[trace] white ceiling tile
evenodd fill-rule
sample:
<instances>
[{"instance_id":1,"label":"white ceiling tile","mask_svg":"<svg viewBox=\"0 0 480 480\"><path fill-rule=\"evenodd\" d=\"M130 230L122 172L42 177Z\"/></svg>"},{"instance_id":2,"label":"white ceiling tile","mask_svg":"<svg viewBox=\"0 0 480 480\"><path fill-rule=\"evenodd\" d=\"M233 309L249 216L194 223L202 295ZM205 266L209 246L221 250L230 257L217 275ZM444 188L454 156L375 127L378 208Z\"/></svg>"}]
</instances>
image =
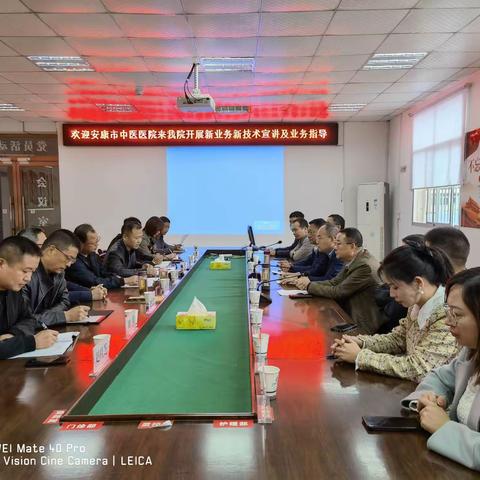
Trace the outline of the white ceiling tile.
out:
<instances>
[{"instance_id":1,"label":"white ceiling tile","mask_svg":"<svg viewBox=\"0 0 480 480\"><path fill-rule=\"evenodd\" d=\"M405 70L365 70L363 71L358 71L355 75L350 81L356 83L381 82L395 82L405 74Z\"/></svg>"},{"instance_id":2,"label":"white ceiling tile","mask_svg":"<svg viewBox=\"0 0 480 480\"><path fill-rule=\"evenodd\" d=\"M328 103L332 102L336 95L335 94L331 94L329 95L294 95L292 99L292 103L303 103L316 102L323 101Z\"/></svg>"},{"instance_id":3,"label":"white ceiling tile","mask_svg":"<svg viewBox=\"0 0 480 480\"><path fill-rule=\"evenodd\" d=\"M398 26L395 30L395 33L417 33L440 32L447 32L454 33L461 29L465 26L480 14L480 9L427 9L423 10L412 10L402 22Z\"/></svg>"},{"instance_id":4,"label":"white ceiling tile","mask_svg":"<svg viewBox=\"0 0 480 480\"><path fill-rule=\"evenodd\" d=\"M91 56L101 56L122 57L135 56L139 55L135 50L130 42L127 38L87 38L67 37L66 40L80 55Z\"/></svg>"},{"instance_id":5,"label":"white ceiling tile","mask_svg":"<svg viewBox=\"0 0 480 480\"><path fill-rule=\"evenodd\" d=\"M359 112L357 113L351 117L349 121L356 122L356 121L369 122L377 122L382 121L383 117L385 116L382 111L380 115L373 113L374 114L367 112Z\"/></svg>"},{"instance_id":6,"label":"white ceiling tile","mask_svg":"<svg viewBox=\"0 0 480 480\"><path fill-rule=\"evenodd\" d=\"M11 82L2 76L0 74L0 84L8 84L13 83Z\"/></svg>"},{"instance_id":7,"label":"white ceiling tile","mask_svg":"<svg viewBox=\"0 0 480 480\"><path fill-rule=\"evenodd\" d=\"M317 55L345 55L368 54L373 53L386 37L385 35L347 35L343 36L333 35L329 36L327 35L322 38L320 45L317 51Z\"/></svg>"},{"instance_id":8,"label":"white ceiling tile","mask_svg":"<svg viewBox=\"0 0 480 480\"><path fill-rule=\"evenodd\" d=\"M22 3L18 0L2 0L0 4L0 13L22 13L30 11L25 6L23 3L27 3L25 2Z\"/></svg>"},{"instance_id":9,"label":"white ceiling tile","mask_svg":"<svg viewBox=\"0 0 480 480\"><path fill-rule=\"evenodd\" d=\"M167 15L142 15L116 14L114 18L127 37L162 38L182 38L191 36L191 30L184 16L177 15L173 16Z\"/></svg>"},{"instance_id":10,"label":"white ceiling tile","mask_svg":"<svg viewBox=\"0 0 480 480\"><path fill-rule=\"evenodd\" d=\"M48 73L44 72L40 72L8 73L4 72L2 75L13 82L18 83L58 83L57 80Z\"/></svg>"},{"instance_id":11,"label":"white ceiling tile","mask_svg":"<svg viewBox=\"0 0 480 480\"><path fill-rule=\"evenodd\" d=\"M30 94L2 94L2 98L4 101L16 104L26 104L27 108L29 103L36 103L34 104L43 103L48 103L47 101L39 96Z\"/></svg>"},{"instance_id":12,"label":"white ceiling tile","mask_svg":"<svg viewBox=\"0 0 480 480\"><path fill-rule=\"evenodd\" d=\"M140 72L136 73L120 72L113 72L111 73L105 73L104 76L106 83L117 85L156 85L156 82L152 73Z\"/></svg>"},{"instance_id":13,"label":"white ceiling tile","mask_svg":"<svg viewBox=\"0 0 480 480\"><path fill-rule=\"evenodd\" d=\"M442 51L449 51L480 52L480 33L456 33L447 40L447 41L437 48L437 50Z\"/></svg>"},{"instance_id":14,"label":"white ceiling tile","mask_svg":"<svg viewBox=\"0 0 480 480\"><path fill-rule=\"evenodd\" d=\"M203 0L200 2L197 0L182 0L182 4L186 13L189 14L211 14L234 13L245 13L258 12L260 8L260 0L243 0L240 2L237 0Z\"/></svg>"},{"instance_id":15,"label":"white ceiling tile","mask_svg":"<svg viewBox=\"0 0 480 480\"><path fill-rule=\"evenodd\" d=\"M274 105L281 104L290 104L292 100L292 95L274 95L272 96L259 96L251 97L251 103L254 105L270 104ZM239 98L236 102L238 103Z\"/></svg>"},{"instance_id":16,"label":"white ceiling tile","mask_svg":"<svg viewBox=\"0 0 480 480\"><path fill-rule=\"evenodd\" d=\"M338 8L340 10L368 10L391 9L405 9L414 7L418 0L342 0Z\"/></svg>"},{"instance_id":17,"label":"white ceiling tile","mask_svg":"<svg viewBox=\"0 0 480 480\"><path fill-rule=\"evenodd\" d=\"M182 88L176 88L175 96L177 96L177 92L183 92L183 86L186 77L186 73L170 73L157 73L153 74L155 85L165 86L172 87L172 86L179 87L181 86ZM200 84L203 92L206 83L201 76Z\"/></svg>"},{"instance_id":18,"label":"white ceiling tile","mask_svg":"<svg viewBox=\"0 0 480 480\"><path fill-rule=\"evenodd\" d=\"M427 68L431 69L438 68L459 68L466 67L480 59L480 52L433 52L416 65L416 68Z\"/></svg>"},{"instance_id":19,"label":"white ceiling tile","mask_svg":"<svg viewBox=\"0 0 480 480\"><path fill-rule=\"evenodd\" d=\"M136 1L128 0L103 0L104 5L113 13L151 14L161 14L165 15L178 14L182 13L183 9L180 0L134 0Z\"/></svg>"},{"instance_id":20,"label":"white ceiling tile","mask_svg":"<svg viewBox=\"0 0 480 480\"><path fill-rule=\"evenodd\" d=\"M304 73L297 73L273 74L255 73L254 82L257 85L270 85L274 86L279 85L287 85L298 84L302 79Z\"/></svg>"},{"instance_id":21,"label":"white ceiling tile","mask_svg":"<svg viewBox=\"0 0 480 480\"><path fill-rule=\"evenodd\" d=\"M374 34L390 33L408 12L408 10L371 10L367 11L337 11L334 16L330 24L326 33L330 35Z\"/></svg>"},{"instance_id":22,"label":"white ceiling tile","mask_svg":"<svg viewBox=\"0 0 480 480\"><path fill-rule=\"evenodd\" d=\"M367 110L365 106L361 111L354 115L358 115L358 113L362 113L363 116L384 116L391 113L391 112L395 111L395 108L391 107L377 110L375 109L373 110L369 109Z\"/></svg>"},{"instance_id":23,"label":"white ceiling tile","mask_svg":"<svg viewBox=\"0 0 480 480\"><path fill-rule=\"evenodd\" d=\"M249 37L245 38L197 38L194 40L198 55L204 57L231 57L235 56L244 57L254 57L256 52L257 39L254 37Z\"/></svg>"},{"instance_id":24,"label":"white ceiling tile","mask_svg":"<svg viewBox=\"0 0 480 480\"><path fill-rule=\"evenodd\" d=\"M393 110L401 107L405 105L407 102L403 102L399 101L398 102L382 103L370 103L365 106L362 110L363 111L388 111L391 109Z\"/></svg>"},{"instance_id":25,"label":"white ceiling tile","mask_svg":"<svg viewBox=\"0 0 480 480\"><path fill-rule=\"evenodd\" d=\"M311 71L350 71L360 69L367 61L370 56L368 55L344 55L342 56L320 56L314 57L312 62L308 70Z\"/></svg>"},{"instance_id":26,"label":"white ceiling tile","mask_svg":"<svg viewBox=\"0 0 480 480\"><path fill-rule=\"evenodd\" d=\"M55 36L55 32L52 30L33 14L0 14L0 32L2 36L24 36L26 31L31 36Z\"/></svg>"},{"instance_id":27,"label":"white ceiling tile","mask_svg":"<svg viewBox=\"0 0 480 480\"><path fill-rule=\"evenodd\" d=\"M82 86L82 87L99 85L107 83L103 75L104 74L93 72L52 72L48 75L53 78L60 83L64 83L70 85ZM43 83L41 82L36 82L24 81L23 83Z\"/></svg>"},{"instance_id":28,"label":"white ceiling tile","mask_svg":"<svg viewBox=\"0 0 480 480\"><path fill-rule=\"evenodd\" d=\"M387 93L407 93L416 92L421 93L425 91L430 91L434 89L436 90L436 86L440 83L435 81L430 82L399 82L395 83L384 92Z\"/></svg>"},{"instance_id":29,"label":"white ceiling tile","mask_svg":"<svg viewBox=\"0 0 480 480\"><path fill-rule=\"evenodd\" d=\"M262 0L262 10L266 12L291 12L327 10L334 10L339 4L340 0L294 0L296 1L288 0Z\"/></svg>"},{"instance_id":30,"label":"white ceiling tile","mask_svg":"<svg viewBox=\"0 0 480 480\"><path fill-rule=\"evenodd\" d=\"M369 93L380 93L389 87L392 83L350 83L345 85L341 91L342 94Z\"/></svg>"},{"instance_id":31,"label":"white ceiling tile","mask_svg":"<svg viewBox=\"0 0 480 480\"><path fill-rule=\"evenodd\" d=\"M445 80L453 75L459 71L458 69L419 69L415 68L408 71L400 80L402 82L419 82L436 81L440 81Z\"/></svg>"},{"instance_id":32,"label":"white ceiling tile","mask_svg":"<svg viewBox=\"0 0 480 480\"><path fill-rule=\"evenodd\" d=\"M308 67L311 61L311 57L257 57L255 67L255 71L261 73L271 73L294 72L304 72Z\"/></svg>"},{"instance_id":33,"label":"white ceiling tile","mask_svg":"<svg viewBox=\"0 0 480 480\"><path fill-rule=\"evenodd\" d=\"M153 72L183 72L186 77L193 63L193 57L172 58L150 57L145 57L145 63L148 69Z\"/></svg>"},{"instance_id":34,"label":"white ceiling tile","mask_svg":"<svg viewBox=\"0 0 480 480\"><path fill-rule=\"evenodd\" d=\"M260 37L258 40L257 56L310 56L314 55L321 38L320 36L306 36L304 37L299 36L295 37Z\"/></svg>"},{"instance_id":35,"label":"white ceiling tile","mask_svg":"<svg viewBox=\"0 0 480 480\"><path fill-rule=\"evenodd\" d=\"M71 56L75 56L79 53L71 47L60 37L34 37L26 36L24 37L2 37L2 41L6 43L12 48L21 54L26 56L35 55L48 55Z\"/></svg>"},{"instance_id":36,"label":"white ceiling tile","mask_svg":"<svg viewBox=\"0 0 480 480\"><path fill-rule=\"evenodd\" d=\"M20 85L12 84L0 84L0 95L9 94L30 94L30 92L21 86Z\"/></svg>"},{"instance_id":37,"label":"white ceiling tile","mask_svg":"<svg viewBox=\"0 0 480 480\"><path fill-rule=\"evenodd\" d=\"M372 101L377 97L378 93L368 93L348 94L338 93L334 100L334 103L368 103Z\"/></svg>"},{"instance_id":38,"label":"white ceiling tile","mask_svg":"<svg viewBox=\"0 0 480 480\"><path fill-rule=\"evenodd\" d=\"M340 92L344 88L345 83L329 83L325 84L319 83L318 85L313 82L304 85L300 85L296 93L298 96L303 94L308 95L322 95L335 94Z\"/></svg>"},{"instance_id":39,"label":"white ceiling tile","mask_svg":"<svg viewBox=\"0 0 480 480\"><path fill-rule=\"evenodd\" d=\"M344 71L340 72L307 72L303 80L303 83L319 83L324 82L328 87L328 83L347 83L352 77L356 73L353 71Z\"/></svg>"},{"instance_id":40,"label":"white ceiling tile","mask_svg":"<svg viewBox=\"0 0 480 480\"><path fill-rule=\"evenodd\" d=\"M0 62L0 72L21 72L40 71L42 70L29 60L23 57L3 57Z\"/></svg>"},{"instance_id":41,"label":"white ceiling tile","mask_svg":"<svg viewBox=\"0 0 480 480\"><path fill-rule=\"evenodd\" d=\"M217 72L211 73L203 74L203 78L206 85L213 86L220 86L222 85L227 86L246 85L250 85L254 83L254 74L251 72ZM200 85L202 85L202 81L200 81Z\"/></svg>"},{"instance_id":42,"label":"white ceiling tile","mask_svg":"<svg viewBox=\"0 0 480 480\"><path fill-rule=\"evenodd\" d=\"M332 17L333 12L294 12L290 13L265 13L261 15L260 36L297 36L320 35L324 33Z\"/></svg>"},{"instance_id":43,"label":"white ceiling tile","mask_svg":"<svg viewBox=\"0 0 480 480\"><path fill-rule=\"evenodd\" d=\"M416 8L425 8L429 9L446 8L474 8L479 6L478 0L421 0L417 3Z\"/></svg>"},{"instance_id":44,"label":"white ceiling tile","mask_svg":"<svg viewBox=\"0 0 480 480\"><path fill-rule=\"evenodd\" d=\"M463 29L462 32L467 33L480 33L480 17L479 17L472 22Z\"/></svg>"},{"instance_id":45,"label":"white ceiling tile","mask_svg":"<svg viewBox=\"0 0 480 480\"><path fill-rule=\"evenodd\" d=\"M329 121L338 121L336 122L346 121L350 119L353 115L353 113L347 112L329 112L328 122Z\"/></svg>"},{"instance_id":46,"label":"white ceiling tile","mask_svg":"<svg viewBox=\"0 0 480 480\"><path fill-rule=\"evenodd\" d=\"M478 68L463 68L456 73L451 77L448 78L449 83L450 82L461 79L478 71Z\"/></svg>"},{"instance_id":47,"label":"white ceiling tile","mask_svg":"<svg viewBox=\"0 0 480 480\"><path fill-rule=\"evenodd\" d=\"M168 39L146 38L131 38L130 40L137 53L143 56L174 57L189 57L193 56L195 52L192 40L191 38L180 39L172 40Z\"/></svg>"},{"instance_id":48,"label":"white ceiling tile","mask_svg":"<svg viewBox=\"0 0 480 480\"><path fill-rule=\"evenodd\" d=\"M247 14L235 14L230 15L226 14L214 15L188 15L188 23L194 36L199 37L217 38L228 37L251 37L257 35L259 22L259 14L255 13ZM181 35L184 36L191 36L189 35Z\"/></svg>"},{"instance_id":49,"label":"white ceiling tile","mask_svg":"<svg viewBox=\"0 0 480 480\"><path fill-rule=\"evenodd\" d=\"M127 57L122 58L116 57L87 57L87 59L96 72L147 72L148 69L142 57Z\"/></svg>"},{"instance_id":50,"label":"white ceiling tile","mask_svg":"<svg viewBox=\"0 0 480 480\"><path fill-rule=\"evenodd\" d=\"M100 0L84 0L80 1L76 0L23 0L23 3L27 5L33 12L48 13L93 13L104 12L106 11Z\"/></svg>"},{"instance_id":51,"label":"white ceiling tile","mask_svg":"<svg viewBox=\"0 0 480 480\"><path fill-rule=\"evenodd\" d=\"M2 42L0 42L0 55L1 57L6 56L17 56L18 54L17 52L13 50L4 43Z\"/></svg>"},{"instance_id":52,"label":"white ceiling tile","mask_svg":"<svg viewBox=\"0 0 480 480\"><path fill-rule=\"evenodd\" d=\"M61 36L82 37L106 38L113 37L121 37L122 33L109 14L98 14L94 13L80 14L40 14L40 18Z\"/></svg>"},{"instance_id":53,"label":"white ceiling tile","mask_svg":"<svg viewBox=\"0 0 480 480\"><path fill-rule=\"evenodd\" d=\"M409 93L383 93L377 96L373 101L373 103L385 103L404 102L408 102L413 100L417 97L423 93L421 92L413 92Z\"/></svg>"},{"instance_id":54,"label":"white ceiling tile","mask_svg":"<svg viewBox=\"0 0 480 480\"><path fill-rule=\"evenodd\" d=\"M33 93L41 95L43 99L45 95L56 95L69 94L72 90L68 86L61 84L22 84L21 86Z\"/></svg>"},{"instance_id":55,"label":"white ceiling tile","mask_svg":"<svg viewBox=\"0 0 480 480\"><path fill-rule=\"evenodd\" d=\"M378 53L388 53L411 52L428 52L434 50L447 40L452 35L448 33L426 33L422 34L392 34L387 37L385 41L381 44L377 50Z\"/></svg>"}]
</instances>

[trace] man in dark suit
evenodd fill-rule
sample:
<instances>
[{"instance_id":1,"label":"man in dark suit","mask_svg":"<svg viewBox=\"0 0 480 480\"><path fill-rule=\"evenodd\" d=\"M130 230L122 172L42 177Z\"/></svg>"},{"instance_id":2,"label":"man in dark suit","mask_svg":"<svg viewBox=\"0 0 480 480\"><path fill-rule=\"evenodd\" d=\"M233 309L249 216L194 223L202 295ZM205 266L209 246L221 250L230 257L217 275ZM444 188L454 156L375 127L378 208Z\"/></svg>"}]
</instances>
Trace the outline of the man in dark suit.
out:
<instances>
[{"instance_id":1,"label":"man in dark suit","mask_svg":"<svg viewBox=\"0 0 480 480\"><path fill-rule=\"evenodd\" d=\"M21 290L31 279L32 273L38 268L41 253L37 245L23 237L14 236L7 238L0 243L0 359L3 359L37 349L47 348L55 343L58 333L52 330L43 330L35 335L36 321L22 295Z\"/></svg>"}]
</instances>

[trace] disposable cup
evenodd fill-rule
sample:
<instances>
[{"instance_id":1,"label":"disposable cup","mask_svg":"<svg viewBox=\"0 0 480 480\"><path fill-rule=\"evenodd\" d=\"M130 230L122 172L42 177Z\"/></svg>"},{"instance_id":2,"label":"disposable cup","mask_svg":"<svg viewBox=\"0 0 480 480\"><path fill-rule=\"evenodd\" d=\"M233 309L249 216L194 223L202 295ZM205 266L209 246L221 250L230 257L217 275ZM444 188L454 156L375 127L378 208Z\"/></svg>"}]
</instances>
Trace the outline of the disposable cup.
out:
<instances>
[{"instance_id":1,"label":"disposable cup","mask_svg":"<svg viewBox=\"0 0 480 480\"><path fill-rule=\"evenodd\" d=\"M250 295L250 303L252 307L257 307L259 306L260 298L260 294L261 292L257 290L251 290L249 291Z\"/></svg>"},{"instance_id":2,"label":"disposable cup","mask_svg":"<svg viewBox=\"0 0 480 480\"><path fill-rule=\"evenodd\" d=\"M270 334L262 333L259 335L254 335L252 336L254 348L256 354L260 354L266 356L268 351L269 335Z\"/></svg>"},{"instance_id":3,"label":"disposable cup","mask_svg":"<svg viewBox=\"0 0 480 480\"><path fill-rule=\"evenodd\" d=\"M263 310L257 307L253 307L251 308L250 309L250 316L251 324L261 326L262 324L263 314Z\"/></svg>"},{"instance_id":4,"label":"disposable cup","mask_svg":"<svg viewBox=\"0 0 480 480\"><path fill-rule=\"evenodd\" d=\"M276 396L278 384L280 370L278 367L267 365L260 368L259 369L260 384L263 390L267 396L271 398L275 398Z\"/></svg>"}]
</instances>

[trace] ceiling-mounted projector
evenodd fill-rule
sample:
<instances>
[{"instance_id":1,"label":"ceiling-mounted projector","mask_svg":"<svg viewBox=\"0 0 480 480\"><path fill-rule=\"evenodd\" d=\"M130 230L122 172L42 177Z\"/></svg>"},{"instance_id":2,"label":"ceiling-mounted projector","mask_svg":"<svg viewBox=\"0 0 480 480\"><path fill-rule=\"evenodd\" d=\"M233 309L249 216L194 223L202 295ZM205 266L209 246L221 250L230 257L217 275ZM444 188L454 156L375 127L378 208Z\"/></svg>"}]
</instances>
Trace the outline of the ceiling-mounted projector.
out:
<instances>
[{"instance_id":1,"label":"ceiling-mounted projector","mask_svg":"<svg viewBox=\"0 0 480 480\"><path fill-rule=\"evenodd\" d=\"M194 63L184 83L184 96L177 97L177 107L180 111L192 113L209 112L215 112L215 101L210 95L201 93L199 86L199 82L198 63ZM194 87L191 93L188 87L188 82L192 74L194 72Z\"/></svg>"}]
</instances>

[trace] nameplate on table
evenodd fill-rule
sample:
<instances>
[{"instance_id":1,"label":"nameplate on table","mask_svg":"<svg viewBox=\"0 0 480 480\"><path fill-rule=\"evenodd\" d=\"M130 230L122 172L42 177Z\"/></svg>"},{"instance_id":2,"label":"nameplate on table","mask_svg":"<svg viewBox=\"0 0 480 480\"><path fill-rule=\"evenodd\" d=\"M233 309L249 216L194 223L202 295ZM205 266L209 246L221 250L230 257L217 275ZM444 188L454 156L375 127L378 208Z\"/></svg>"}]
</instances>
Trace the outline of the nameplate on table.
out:
<instances>
[{"instance_id":1,"label":"nameplate on table","mask_svg":"<svg viewBox=\"0 0 480 480\"><path fill-rule=\"evenodd\" d=\"M252 428L254 423L253 420L214 420L213 423L213 427L216 428Z\"/></svg>"},{"instance_id":2,"label":"nameplate on table","mask_svg":"<svg viewBox=\"0 0 480 480\"><path fill-rule=\"evenodd\" d=\"M61 425L60 430L65 431L91 431L98 430L102 428L105 422L66 422Z\"/></svg>"},{"instance_id":3,"label":"nameplate on table","mask_svg":"<svg viewBox=\"0 0 480 480\"><path fill-rule=\"evenodd\" d=\"M138 425L137 429L141 430L159 428L165 429L169 428L173 426L173 421L171 420L156 420L154 421L141 421Z\"/></svg>"},{"instance_id":4,"label":"nameplate on table","mask_svg":"<svg viewBox=\"0 0 480 480\"><path fill-rule=\"evenodd\" d=\"M53 410L51 414L41 423L46 424L58 424L60 420L60 419L64 414L67 410Z\"/></svg>"},{"instance_id":5,"label":"nameplate on table","mask_svg":"<svg viewBox=\"0 0 480 480\"><path fill-rule=\"evenodd\" d=\"M104 341L94 345L93 351L93 371L91 376L98 376L105 368L109 363L110 360L109 355L109 341Z\"/></svg>"}]
</instances>

